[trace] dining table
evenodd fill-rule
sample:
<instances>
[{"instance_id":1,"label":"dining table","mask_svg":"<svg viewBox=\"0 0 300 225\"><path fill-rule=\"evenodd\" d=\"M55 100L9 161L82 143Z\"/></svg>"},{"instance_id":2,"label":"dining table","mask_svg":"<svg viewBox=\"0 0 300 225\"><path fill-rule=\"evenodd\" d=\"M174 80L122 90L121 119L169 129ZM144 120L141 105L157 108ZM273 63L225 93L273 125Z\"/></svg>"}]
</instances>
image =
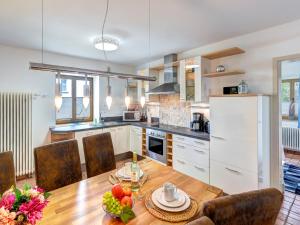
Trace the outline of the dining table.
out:
<instances>
[{"instance_id":1,"label":"dining table","mask_svg":"<svg viewBox=\"0 0 300 225\"><path fill-rule=\"evenodd\" d=\"M123 224L121 220L112 217L105 212L102 207L102 197L104 193L111 190L112 185L109 181L109 176L116 171L112 171L93 177L89 178L73 184L51 191L51 195L49 198L49 204L44 210L42 219L37 225L119 225ZM197 201L200 212L204 202L211 200L223 195L223 190L205 183L177 171L170 166L166 166L147 158L143 160L139 161L139 166L148 177L147 181L141 186L140 192L146 193L157 188L162 186L166 182L172 183L185 192L190 196ZM136 216L126 224L131 225L151 225L174 224L185 224L185 222L173 223L160 220L149 213L144 203L144 198L135 200L133 210Z\"/></svg>"}]
</instances>

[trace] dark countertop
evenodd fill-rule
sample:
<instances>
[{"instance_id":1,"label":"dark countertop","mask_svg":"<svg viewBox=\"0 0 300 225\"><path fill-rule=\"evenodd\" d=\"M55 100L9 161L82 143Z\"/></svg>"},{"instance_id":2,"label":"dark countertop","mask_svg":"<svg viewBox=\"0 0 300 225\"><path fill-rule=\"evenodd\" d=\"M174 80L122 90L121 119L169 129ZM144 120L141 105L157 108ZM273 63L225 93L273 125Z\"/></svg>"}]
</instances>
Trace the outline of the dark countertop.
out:
<instances>
[{"instance_id":1,"label":"dark countertop","mask_svg":"<svg viewBox=\"0 0 300 225\"><path fill-rule=\"evenodd\" d=\"M77 132L91 130L107 128L130 125L157 130L159 130L174 134L176 134L208 141L210 140L210 135L204 132L199 132L191 131L189 128L169 125L161 124L159 124L159 126L150 124L145 122L125 122L119 121L121 122L105 122L100 124L94 125L95 124L81 123L71 124L60 126L51 127L50 130L52 133L56 133Z\"/></svg>"}]
</instances>

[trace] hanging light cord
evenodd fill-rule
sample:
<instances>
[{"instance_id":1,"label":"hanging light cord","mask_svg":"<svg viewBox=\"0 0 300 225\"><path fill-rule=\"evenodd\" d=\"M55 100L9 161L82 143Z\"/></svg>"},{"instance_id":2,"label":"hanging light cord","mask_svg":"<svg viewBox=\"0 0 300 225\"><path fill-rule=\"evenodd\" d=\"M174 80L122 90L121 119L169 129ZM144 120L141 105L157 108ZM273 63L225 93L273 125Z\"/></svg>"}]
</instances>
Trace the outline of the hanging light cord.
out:
<instances>
[{"instance_id":1,"label":"hanging light cord","mask_svg":"<svg viewBox=\"0 0 300 225\"><path fill-rule=\"evenodd\" d=\"M40 16L42 16L41 21L41 48L42 50L41 55L42 63L44 63L44 0L41 0L41 11L42 15Z\"/></svg>"},{"instance_id":2,"label":"hanging light cord","mask_svg":"<svg viewBox=\"0 0 300 225\"><path fill-rule=\"evenodd\" d=\"M150 65L151 51L151 0L148 0L148 53L149 67L150 69Z\"/></svg>"},{"instance_id":3,"label":"hanging light cord","mask_svg":"<svg viewBox=\"0 0 300 225\"><path fill-rule=\"evenodd\" d=\"M109 0L107 0L106 3L106 8L105 15L103 21L101 33L102 39L103 52L105 60L106 62L107 60L107 56L106 51L104 47L104 30L107 18L109 7Z\"/></svg>"}]
</instances>

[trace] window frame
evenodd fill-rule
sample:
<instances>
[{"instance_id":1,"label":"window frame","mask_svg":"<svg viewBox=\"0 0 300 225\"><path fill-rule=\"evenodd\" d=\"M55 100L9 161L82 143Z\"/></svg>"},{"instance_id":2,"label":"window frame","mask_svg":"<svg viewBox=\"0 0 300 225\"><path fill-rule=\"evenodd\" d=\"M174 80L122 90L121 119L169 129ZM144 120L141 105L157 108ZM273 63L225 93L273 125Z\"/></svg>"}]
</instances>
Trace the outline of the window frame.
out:
<instances>
[{"instance_id":1,"label":"window frame","mask_svg":"<svg viewBox=\"0 0 300 225\"><path fill-rule=\"evenodd\" d=\"M295 84L296 82L300 82L300 79L285 79L280 82L282 83L289 83L290 85L290 99L295 97ZM287 114L282 114L282 119L288 120L289 119L289 115ZM295 117L296 121L298 118L298 117L296 114Z\"/></svg>"},{"instance_id":2,"label":"window frame","mask_svg":"<svg viewBox=\"0 0 300 225\"><path fill-rule=\"evenodd\" d=\"M68 119L57 119L57 110L55 115L56 117L56 124L64 124L82 122L89 122L93 121L94 113L94 107L93 103L94 95L93 96L94 81L92 77L87 77L87 79L90 83L90 101L89 105L90 111L90 116L85 118L77 118L76 115L76 81L79 80L85 80L85 77L80 76L60 75L60 78L63 79L67 79L71 80L72 88L71 87L72 93L72 118ZM56 76L56 80L58 78L57 74Z\"/></svg>"}]
</instances>

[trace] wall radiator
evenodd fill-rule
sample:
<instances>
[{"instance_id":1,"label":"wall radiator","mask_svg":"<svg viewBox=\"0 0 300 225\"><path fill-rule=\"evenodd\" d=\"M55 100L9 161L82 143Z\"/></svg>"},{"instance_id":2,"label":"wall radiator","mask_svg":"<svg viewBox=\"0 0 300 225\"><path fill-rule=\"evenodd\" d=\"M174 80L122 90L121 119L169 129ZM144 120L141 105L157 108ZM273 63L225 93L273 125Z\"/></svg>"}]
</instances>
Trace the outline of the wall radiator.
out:
<instances>
[{"instance_id":1,"label":"wall radiator","mask_svg":"<svg viewBox=\"0 0 300 225\"><path fill-rule=\"evenodd\" d=\"M284 148L287 149L296 151L300 151L300 129L298 128L287 127L283 127L282 130L282 143Z\"/></svg>"},{"instance_id":2,"label":"wall radiator","mask_svg":"<svg viewBox=\"0 0 300 225\"><path fill-rule=\"evenodd\" d=\"M11 151L13 152L16 175L18 177L32 174L34 170L32 140L32 94L28 93L6 93L0 92L0 152Z\"/></svg>"}]
</instances>

